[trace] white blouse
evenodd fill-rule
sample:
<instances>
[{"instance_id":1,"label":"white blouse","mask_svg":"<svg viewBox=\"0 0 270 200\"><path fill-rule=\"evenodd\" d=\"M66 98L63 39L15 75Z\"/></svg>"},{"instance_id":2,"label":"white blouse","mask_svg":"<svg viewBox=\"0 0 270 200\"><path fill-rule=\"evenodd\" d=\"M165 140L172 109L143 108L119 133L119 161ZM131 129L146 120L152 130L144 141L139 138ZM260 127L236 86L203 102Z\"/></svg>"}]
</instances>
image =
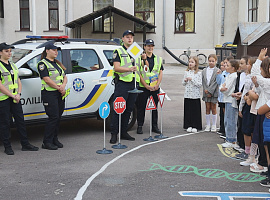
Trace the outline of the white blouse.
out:
<instances>
[{"instance_id":1,"label":"white blouse","mask_svg":"<svg viewBox=\"0 0 270 200\"><path fill-rule=\"evenodd\" d=\"M201 97L200 93L200 89L202 85L202 75L200 71L195 74L193 69L188 71L185 71L185 74L182 83L185 88L184 98L197 99ZM193 79L192 80L185 82L184 80L189 77Z\"/></svg>"},{"instance_id":2,"label":"white blouse","mask_svg":"<svg viewBox=\"0 0 270 200\"><path fill-rule=\"evenodd\" d=\"M207 85L209 86L211 78L212 78L213 70L214 72L214 67L212 68L211 69L208 65L206 73L207 79Z\"/></svg>"},{"instance_id":3,"label":"white blouse","mask_svg":"<svg viewBox=\"0 0 270 200\"><path fill-rule=\"evenodd\" d=\"M243 107L245 103L244 97L249 90L253 90L252 89L254 85L251 78L252 76L249 74L248 74L245 79L244 87L242 95L239 106L239 111L242 111Z\"/></svg>"},{"instance_id":4,"label":"white blouse","mask_svg":"<svg viewBox=\"0 0 270 200\"><path fill-rule=\"evenodd\" d=\"M269 91L270 85L270 78L264 78L261 74L260 66L261 66L262 61L258 59L257 59L255 63L253 65L251 69L251 76L256 76L257 78L257 83L259 84L260 88L259 98L256 105L255 109L258 109L268 101L266 100L270 100L270 89Z\"/></svg>"},{"instance_id":5,"label":"white blouse","mask_svg":"<svg viewBox=\"0 0 270 200\"><path fill-rule=\"evenodd\" d=\"M236 82L237 76L237 72L236 72L229 74L225 79L225 88L227 88L227 90L225 91L221 91L224 95L223 102L226 103L232 103L233 108L234 107L237 107L236 103L236 99L231 96L232 93L234 93ZM223 83L220 87L220 89L223 87Z\"/></svg>"}]
</instances>

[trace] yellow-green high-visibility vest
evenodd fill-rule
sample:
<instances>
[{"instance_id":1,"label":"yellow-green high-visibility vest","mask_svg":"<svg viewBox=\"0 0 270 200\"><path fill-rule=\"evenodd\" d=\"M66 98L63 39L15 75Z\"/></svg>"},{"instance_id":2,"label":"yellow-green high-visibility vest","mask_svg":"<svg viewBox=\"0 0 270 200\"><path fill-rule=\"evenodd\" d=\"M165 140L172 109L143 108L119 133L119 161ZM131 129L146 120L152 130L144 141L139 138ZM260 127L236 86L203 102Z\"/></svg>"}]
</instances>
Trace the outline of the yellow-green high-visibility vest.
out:
<instances>
[{"instance_id":1,"label":"yellow-green high-visibility vest","mask_svg":"<svg viewBox=\"0 0 270 200\"><path fill-rule=\"evenodd\" d=\"M18 94L18 70L15 64L11 62L10 63L13 72L14 78L14 83L12 79L12 74L6 69L4 65L0 62L1 80L2 85L14 95ZM10 96L6 95L0 91L0 101L2 101L8 99L9 97Z\"/></svg>"},{"instance_id":2,"label":"yellow-green high-visibility vest","mask_svg":"<svg viewBox=\"0 0 270 200\"><path fill-rule=\"evenodd\" d=\"M39 63L42 62L44 63L48 70L50 79L55 83L58 85L61 85L63 83L64 75L65 75L64 71L61 67L61 66L56 63L59 68L60 68L62 72L61 76L58 70L49 62L45 59L42 59L38 64L37 66L39 66ZM57 89L51 87L42 79L41 81L42 85L41 90L45 90L44 89L48 91L56 91Z\"/></svg>"},{"instance_id":3,"label":"yellow-green high-visibility vest","mask_svg":"<svg viewBox=\"0 0 270 200\"><path fill-rule=\"evenodd\" d=\"M131 68L133 65L131 61L131 59L129 55L126 50L122 47L120 48L115 50L114 53L118 52L120 59L120 66L123 67L127 68ZM132 78L136 75L132 72L126 72L122 73L116 72L115 71L113 72L119 75L119 80L121 80L125 82L130 82L134 79ZM140 57L135 60L135 66L137 67L136 76L136 81L139 82L140 80L139 74L138 72L140 68L141 64L141 59Z\"/></svg>"},{"instance_id":4,"label":"yellow-green high-visibility vest","mask_svg":"<svg viewBox=\"0 0 270 200\"><path fill-rule=\"evenodd\" d=\"M140 73L142 77L146 83L147 84L149 85L150 83L150 79L148 78L156 75L158 76L159 74L162 63L162 57L160 57L156 55L154 55L154 65L152 71L148 70L148 72L146 72L144 71L144 67L143 65L140 69ZM140 87L144 87L142 83L140 81L139 85Z\"/></svg>"}]
</instances>

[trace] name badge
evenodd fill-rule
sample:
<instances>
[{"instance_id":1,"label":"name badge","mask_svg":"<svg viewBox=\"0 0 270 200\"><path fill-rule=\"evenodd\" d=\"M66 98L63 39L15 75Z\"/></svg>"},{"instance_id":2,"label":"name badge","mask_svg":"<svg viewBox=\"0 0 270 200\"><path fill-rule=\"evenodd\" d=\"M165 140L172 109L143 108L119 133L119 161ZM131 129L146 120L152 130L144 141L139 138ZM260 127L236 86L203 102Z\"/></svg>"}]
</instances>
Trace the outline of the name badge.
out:
<instances>
[{"instance_id":1,"label":"name badge","mask_svg":"<svg viewBox=\"0 0 270 200\"><path fill-rule=\"evenodd\" d=\"M49 71L55 71L57 69L53 68L49 68Z\"/></svg>"},{"instance_id":2,"label":"name badge","mask_svg":"<svg viewBox=\"0 0 270 200\"><path fill-rule=\"evenodd\" d=\"M126 54L121 54L121 57L128 57L128 55Z\"/></svg>"},{"instance_id":3,"label":"name badge","mask_svg":"<svg viewBox=\"0 0 270 200\"><path fill-rule=\"evenodd\" d=\"M2 74L3 76L7 76L11 74L8 72L3 72Z\"/></svg>"}]
</instances>

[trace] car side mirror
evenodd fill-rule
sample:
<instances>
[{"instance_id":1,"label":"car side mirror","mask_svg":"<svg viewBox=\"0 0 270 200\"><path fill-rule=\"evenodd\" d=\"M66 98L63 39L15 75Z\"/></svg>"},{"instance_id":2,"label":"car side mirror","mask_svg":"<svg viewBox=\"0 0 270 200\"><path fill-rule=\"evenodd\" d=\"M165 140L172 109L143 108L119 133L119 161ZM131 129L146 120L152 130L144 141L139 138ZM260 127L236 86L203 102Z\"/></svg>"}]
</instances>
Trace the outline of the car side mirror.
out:
<instances>
[{"instance_id":1,"label":"car side mirror","mask_svg":"<svg viewBox=\"0 0 270 200\"><path fill-rule=\"evenodd\" d=\"M30 69L23 68L19 68L18 72L19 70L19 77L28 77L32 76L33 73L32 72Z\"/></svg>"}]
</instances>

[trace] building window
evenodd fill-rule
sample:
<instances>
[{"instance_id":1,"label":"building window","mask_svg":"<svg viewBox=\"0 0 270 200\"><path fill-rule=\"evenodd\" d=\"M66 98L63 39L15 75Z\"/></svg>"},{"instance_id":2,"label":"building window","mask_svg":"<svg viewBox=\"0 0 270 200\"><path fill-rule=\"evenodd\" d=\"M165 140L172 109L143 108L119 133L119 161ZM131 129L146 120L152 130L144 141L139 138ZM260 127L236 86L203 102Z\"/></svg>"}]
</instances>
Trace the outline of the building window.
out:
<instances>
[{"instance_id":1,"label":"building window","mask_svg":"<svg viewBox=\"0 0 270 200\"><path fill-rule=\"evenodd\" d=\"M149 1L141 0L135 0L134 4L135 6L134 12L134 16L139 18L145 21L154 25L155 23L155 0L147 0ZM143 30L143 26L137 23L135 23L135 32L142 32ZM149 32L154 32L154 29L152 29L146 28L146 31Z\"/></svg>"},{"instance_id":2,"label":"building window","mask_svg":"<svg viewBox=\"0 0 270 200\"><path fill-rule=\"evenodd\" d=\"M251 22L257 22L258 5L258 0L249 0L248 3L248 21Z\"/></svg>"},{"instance_id":3,"label":"building window","mask_svg":"<svg viewBox=\"0 0 270 200\"><path fill-rule=\"evenodd\" d=\"M175 32L184 33L194 33L195 31L195 0L176 0L175 3Z\"/></svg>"},{"instance_id":4,"label":"building window","mask_svg":"<svg viewBox=\"0 0 270 200\"><path fill-rule=\"evenodd\" d=\"M4 18L4 9L3 0L0 0L0 18Z\"/></svg>"},{"instance_id":5,"label":"building window","mask_svg":"<svg viewBox=\"0 0 270 200\"><path fill-rule=\"evenodd\" d=\"M25 31L29 31L30 29L30 23L29 4L29 0L21 0L19 1L20 11L20 30Z\"/></svg>"},{"instance_id":6,"label":"building window","mask_svg":"<svg viewBox=\"0 0 270 200\"><path fill-rule=\"evenodd\" d=\"M59 15L58 4L58 0L48 0L48 4L49 18L49 30L59 30Z\"/></svg>"},{"instance_id":7,"label":"building window","mask_svg":"<svg viewBox=\"0 0 270 200\"><path fill-rule=\"evenodd\" d=\"M93 31L96 32L110 32L110 13L103 15L93 20ZM93 0L93 11L96 11L108 6L113 6L114 4L114 0ZM111 17L111 31L114 32L113 18L113 14Z\"/></svg>"}]
</instances>

